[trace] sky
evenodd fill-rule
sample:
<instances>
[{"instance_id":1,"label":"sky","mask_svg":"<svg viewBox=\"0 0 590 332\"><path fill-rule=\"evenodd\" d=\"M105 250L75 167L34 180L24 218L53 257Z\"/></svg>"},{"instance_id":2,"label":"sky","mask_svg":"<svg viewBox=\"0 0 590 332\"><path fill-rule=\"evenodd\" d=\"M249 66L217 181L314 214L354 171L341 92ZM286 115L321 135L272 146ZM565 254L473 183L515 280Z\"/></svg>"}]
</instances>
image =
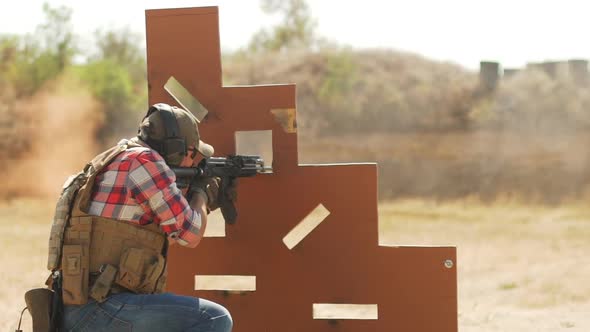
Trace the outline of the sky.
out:
<instances>
[{"instance_id":1,"label":"sky","mask_svg":"<svg viewBox=\"0 0 590 332\"><path fill-rule=\"evenodd\" d=\"M535 1L523 0L409 0L405 1L389 0L338 1L334 0L307 0L316 21L319 35L334 41L357 48L385 48L420 54L434 60L454 62L472 69L477 69L481 60L500 61L504 67L522 67L528 62L590 58L590 44L587 39L590 28L590 0L539 0ZM73 25L80 37L90 43L94 31L100 28L127 28L145 35L145 9L182 7L219 6L221 46L225 50L233 50L247 44L251 36L262 27L270 27L279 19L262 13L259 0L138 0L128 1L46 0L52 7L64 5L73 9ZM0 7L0 33L29 33L43 19L42 8L43 0L19 0Z\"/></svg>"}]
</instances>

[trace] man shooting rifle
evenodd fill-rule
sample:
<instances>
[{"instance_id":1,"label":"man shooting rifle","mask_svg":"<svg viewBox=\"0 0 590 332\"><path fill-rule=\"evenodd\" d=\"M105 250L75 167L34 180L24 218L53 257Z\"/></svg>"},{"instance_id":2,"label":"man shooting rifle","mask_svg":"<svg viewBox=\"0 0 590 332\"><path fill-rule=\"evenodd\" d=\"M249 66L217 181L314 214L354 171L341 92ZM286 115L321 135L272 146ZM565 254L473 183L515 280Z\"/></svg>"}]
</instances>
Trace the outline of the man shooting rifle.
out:
<instances>
[{"instance_id":1,"label":"man shooting rifle","mask_svg":"<svg viewBox=\"0 0 590 332\"><path fill-rule=\"evenodd\" d=\"M220 305L204 299L165 293L167 257L168 245L174 243L194 249L201 240L207 224L207 214L218 207L218 194L221 179L214 169L213 147L200 140L196 118L186 110L164 104L152 105L141 123L137 137L119 142L116 146L96 156L83 170L66 181L57 205L49 241L48 269L52 271L48 283L49 289L39 289L28 291L24 298L32 312L34 331L188 331L230 332L233 324L229 311ZM176 176L170 167L190 167L199 154L205 157L201 174L190 181L190 198L186 198L176 182ZM223 184L223 192L229 193L235 192L236 167L220 167L232 171L219 173L231 180ZM241 161L230 157L228 163ZM232 199L224 194L224 200Z\"/></svg>"}]
</instances>

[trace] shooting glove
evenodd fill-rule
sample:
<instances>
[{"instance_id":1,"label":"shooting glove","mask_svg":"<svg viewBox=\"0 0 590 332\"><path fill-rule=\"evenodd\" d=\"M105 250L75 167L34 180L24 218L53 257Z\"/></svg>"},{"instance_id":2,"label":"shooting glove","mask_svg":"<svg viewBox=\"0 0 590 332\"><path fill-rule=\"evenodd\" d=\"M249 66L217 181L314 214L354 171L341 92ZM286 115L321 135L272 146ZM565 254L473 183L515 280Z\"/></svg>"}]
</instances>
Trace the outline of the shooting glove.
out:
<instances>
[{"instance_id":1,"label":"shooting glove","mask_svg":"<svg viewBox=\"0 0 590 332\"><path fill-rule=\"evenodd\" d=\"M190 191L191 195L199 194L206 198L208 212L212 211L218 208L218 196L220 181L220 177L203 177L195 181L191 184Z\"/></svg>"}]
</instances>

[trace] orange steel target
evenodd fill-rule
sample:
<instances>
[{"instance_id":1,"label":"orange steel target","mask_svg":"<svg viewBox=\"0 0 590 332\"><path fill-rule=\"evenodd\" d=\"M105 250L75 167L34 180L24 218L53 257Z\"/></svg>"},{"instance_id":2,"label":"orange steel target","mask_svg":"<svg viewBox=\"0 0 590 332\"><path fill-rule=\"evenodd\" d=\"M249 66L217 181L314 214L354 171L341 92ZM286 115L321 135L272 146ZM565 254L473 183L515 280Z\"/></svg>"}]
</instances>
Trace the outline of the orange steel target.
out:
<instances>
[{"instance_id":1,"label":"orange steel target","mask_svg":"<svg viewBox=\"0 0 590 332\"><path fill-rule=\"evenodd\" d=\"M296 88L294 84L261 86L223 86L217 7L146 10L149 99L151 104L159 102L178 104L163 87L171 76L175 78L210 112L199 127L203 139L215 147L217 157L235 153L235 131L272 130L273 173L240 180L237 208L239 215L237 224L226 227L226 237L205 238L196 250L173 246L170 251L168 291L210 299L227 307L233 315L235 332L336 331L360 332L369 331L457 331L457 302L456 249L452 247L392 247L378 245L377 184L377 169L375 163L331 165L298 165L296 118ZM366 319L314 319L314 304L343 304L376 305L378 317ZM194 290L196 275L211 276L255 276L255 291ZM282 240L320 203L329 211L329 215L290 250Z\"/></svg>"}]
</instances>

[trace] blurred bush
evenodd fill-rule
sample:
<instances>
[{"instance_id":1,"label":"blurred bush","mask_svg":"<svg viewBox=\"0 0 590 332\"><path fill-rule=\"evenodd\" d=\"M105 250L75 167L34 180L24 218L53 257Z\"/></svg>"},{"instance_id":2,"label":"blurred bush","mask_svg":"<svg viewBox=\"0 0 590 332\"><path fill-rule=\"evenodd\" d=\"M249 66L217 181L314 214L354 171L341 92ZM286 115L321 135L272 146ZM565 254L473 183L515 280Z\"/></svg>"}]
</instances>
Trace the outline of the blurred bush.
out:
<instances>
[{"instance_id":1,"label":"blurred bush","mask_svg":"<svg viewBox=\"0 0 590 332\"><path fill-rule=\"evenodd\" d=\"M353 132L385 132L395 130L446 130L465 129L469 127L471 106L474 102L473 93L477 86L477 75L452 64L435 62L416 55L386 50L355 50L345 47L328 46L315 51L307 49L292 50L288 54L273 51L247 55L226 55L224 78L226 84L264 84L282 82L297 82L298 110L301 124L314 134L331 135Z\"/></svg>"},{"instance_id":2,"label":"blurred bush","mask_svg":"<svg viewBox=\"0 0 590 332\"><path fill-rule=\"evenodd\" d=\"M477 126L499 129L551 134L557 132L587 130L590 124L588 113L590 109L590 87L577 84L571 77L563 76L555 79L551 78L544 72L533 68L524 70L501 82L496 93L478 101L478 105L473 109L471 118Z\"/></svg>"}]
</instances>

